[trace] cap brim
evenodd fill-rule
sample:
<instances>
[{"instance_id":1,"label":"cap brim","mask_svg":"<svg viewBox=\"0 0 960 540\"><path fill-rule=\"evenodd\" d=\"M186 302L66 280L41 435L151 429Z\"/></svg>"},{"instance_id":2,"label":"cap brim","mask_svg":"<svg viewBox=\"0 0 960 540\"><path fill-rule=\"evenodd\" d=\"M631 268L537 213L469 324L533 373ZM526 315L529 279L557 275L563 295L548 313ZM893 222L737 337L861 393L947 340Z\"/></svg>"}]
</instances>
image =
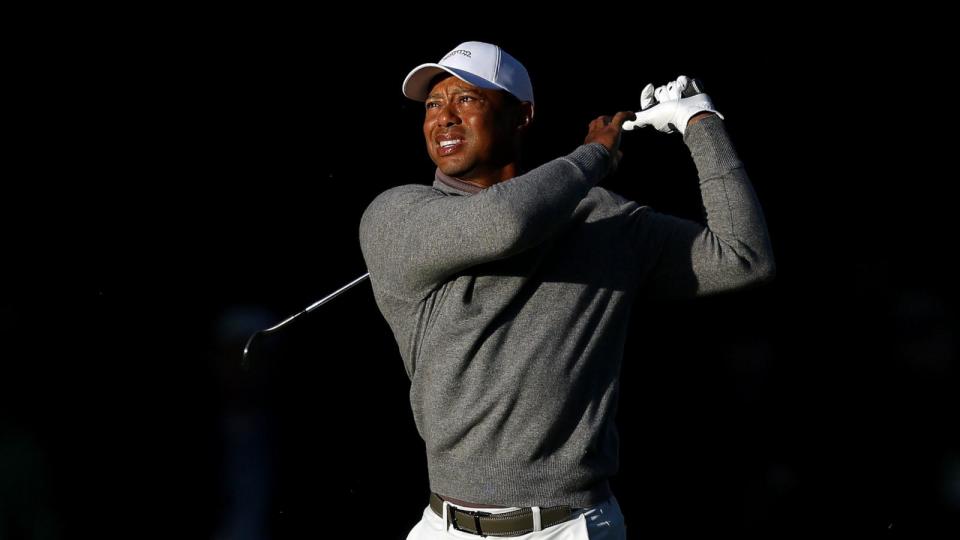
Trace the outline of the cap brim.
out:
<instances>
[{"instance_id":1,"label":"cap brim","mask_svg":"<svg viewBox=\"0 0 960 540\"><path fill-rule=\"evenodd\" d=\"M408 98L419 101L425 101L429 91L429 83L438 73L447 72L477 87L498 90L506 90L501 87L474 74L464 71L434 63L426 63L413 69L404 80L402 88L403 94Z\"/></svg>"}]
</instances>

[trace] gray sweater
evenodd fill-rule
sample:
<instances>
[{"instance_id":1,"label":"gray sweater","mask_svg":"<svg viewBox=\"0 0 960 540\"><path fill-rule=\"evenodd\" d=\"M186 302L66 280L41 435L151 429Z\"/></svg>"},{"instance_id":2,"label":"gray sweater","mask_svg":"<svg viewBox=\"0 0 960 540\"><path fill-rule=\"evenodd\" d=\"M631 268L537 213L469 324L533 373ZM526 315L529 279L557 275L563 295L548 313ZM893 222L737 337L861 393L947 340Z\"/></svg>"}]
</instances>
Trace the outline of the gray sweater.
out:
<instances>
[{"instance_id":1,"label":"gray sweater","mask_svg":"<svg viewBox=\"0 0 960 540\"><path fill-rule=\"evenodd\" d=\"M762 210L720 118L710 115L687 129L683 139L696 163L708 226L658 212L595 185L609 173L609 152L594 142L519 176L483 189L437 172L432 186L412 184L393 187L378 195L363 212L359 227L360 243L377 305L394 334L411 385L409 396L417 429L425 442L430 486L436 493L475 503L509 506L593 505L610 495L608 479L618 471L618 436L614 422L618 398L620 363L634 299L694 297L738 289L773 278L774 262Z\"/></svg>"}]
</instances>

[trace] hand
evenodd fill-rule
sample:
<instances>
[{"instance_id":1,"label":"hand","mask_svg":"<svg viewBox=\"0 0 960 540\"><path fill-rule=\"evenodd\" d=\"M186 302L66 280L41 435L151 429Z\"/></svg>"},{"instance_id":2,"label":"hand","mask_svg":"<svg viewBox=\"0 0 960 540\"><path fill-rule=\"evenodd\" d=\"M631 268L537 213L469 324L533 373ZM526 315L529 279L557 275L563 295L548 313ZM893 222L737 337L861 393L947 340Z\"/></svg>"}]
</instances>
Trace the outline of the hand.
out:
<instances>
[{"instance_id":1,"label":"hand","mask_svg":"<svg viewBox=\"0 0 960 540\"><path fill-rule=\"evenodd\" d=\"M665 133L679 132L683 135L691 117L705 111L716 113L721 119L725 118L715 109L708 95L701 92L691 79L681 75L678 79L655 89L652 84L648 84L641 93L641 111L636 114L636 120L623 123L623 129L628 131L638 127L652 125L658 130Z\"/></svg>"},{"instance_id":2,"label":"hand","mask_svg":"<svg viewBox=\"0 0 960 540\"><path fill-rule=\"evenodd\" d=\"M620 111L614 117L606 116L601 116L591 121L588 127L588 133L583 144L594 143L601 143L609 152L611 156L611 173L616 170L623 155L619 148L621 133L621 128L628 119L635 119L637 115L628 111Z\"/></svg>"}]
</instances>

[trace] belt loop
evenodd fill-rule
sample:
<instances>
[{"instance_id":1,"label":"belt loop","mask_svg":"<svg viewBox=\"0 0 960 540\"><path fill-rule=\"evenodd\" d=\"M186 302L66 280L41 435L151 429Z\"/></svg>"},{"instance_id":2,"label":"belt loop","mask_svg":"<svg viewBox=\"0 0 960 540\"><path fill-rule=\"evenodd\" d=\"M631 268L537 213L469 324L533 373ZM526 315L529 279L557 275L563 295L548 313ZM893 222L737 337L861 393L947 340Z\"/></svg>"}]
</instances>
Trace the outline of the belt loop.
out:
<instances>
[{"instance_id":1,"label":"belt loop","mask_svg":"<svg viewBox=\"0 0 960 540\"><path fill-rule=\"evenodd\" d=\"M444 523L444 531L447 532L449 528L449 512L448 508L449 506L449 502L443 499L442 506L442 516Z\"/></svg>"},{"instance_id":2,"label":"belt loop","mask_svg":"<svg viewBox=\"0 0 960 540\"><path fill-rule=\"evenodd\" d=\"M538 506L531 507L533 515L533 530L534 532L542 530L541 513L541 508Z\"/></svg>"}]
</instances>

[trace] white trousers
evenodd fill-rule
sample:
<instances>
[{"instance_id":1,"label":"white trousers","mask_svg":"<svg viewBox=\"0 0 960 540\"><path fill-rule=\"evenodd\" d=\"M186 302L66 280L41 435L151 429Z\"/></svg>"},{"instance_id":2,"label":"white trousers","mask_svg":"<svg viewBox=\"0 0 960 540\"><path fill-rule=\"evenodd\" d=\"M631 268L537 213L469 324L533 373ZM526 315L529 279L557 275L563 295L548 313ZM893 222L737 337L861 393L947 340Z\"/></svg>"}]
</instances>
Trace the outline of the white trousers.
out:
<instances>
[{"instance_id":1,"label":"white trousers","mask_svg":"<svg viewBox=\"0 0 960 540\"><path fill-rule=\"evenodd\" d=\"M612 495L606 501L578 510L575 516L568 520L543 529L518 536L509 537L487 536L486 540L500 538L518 540L626 540L626 526L616 497ZM424 510L421 520L408 533L406 540L445 540L453 538L459 539L480 540L480 536L454 529L452 525L446 526L443 517L437 515L428 504ZM465 506L457 506L464 510L480 510L493 513L502 513L518 510L518 507L502 508L477 508ZM444 506L454 506L444 500Z\"/></svg>"}]
</instances>

